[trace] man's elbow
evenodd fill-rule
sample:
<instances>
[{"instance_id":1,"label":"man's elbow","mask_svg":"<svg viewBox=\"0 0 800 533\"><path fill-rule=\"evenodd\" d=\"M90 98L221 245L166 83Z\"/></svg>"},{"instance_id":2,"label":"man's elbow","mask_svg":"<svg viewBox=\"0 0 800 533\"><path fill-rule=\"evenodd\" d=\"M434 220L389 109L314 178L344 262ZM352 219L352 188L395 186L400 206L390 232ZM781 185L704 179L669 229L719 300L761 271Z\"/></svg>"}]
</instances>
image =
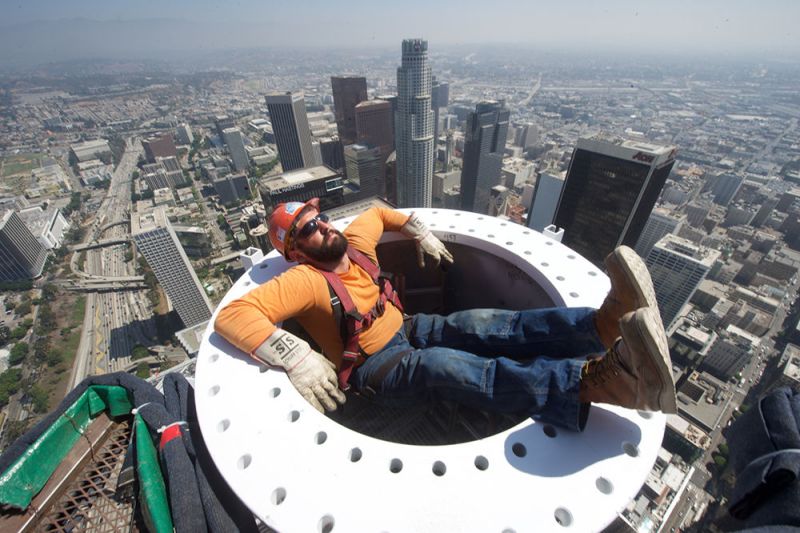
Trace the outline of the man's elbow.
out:
<instances>
[{"instance_id":1,"label":"man's elbow","mask_svg":"<svg viewBox=\"0 0 800 533\"><path fill-rule=\"evenodd\" d=\"M228 340L229 337L230 324L234 322L233 316L235 313L232 303L230 303L219 310L214 322L214 331Z\"/></svg>"}]
</instances>

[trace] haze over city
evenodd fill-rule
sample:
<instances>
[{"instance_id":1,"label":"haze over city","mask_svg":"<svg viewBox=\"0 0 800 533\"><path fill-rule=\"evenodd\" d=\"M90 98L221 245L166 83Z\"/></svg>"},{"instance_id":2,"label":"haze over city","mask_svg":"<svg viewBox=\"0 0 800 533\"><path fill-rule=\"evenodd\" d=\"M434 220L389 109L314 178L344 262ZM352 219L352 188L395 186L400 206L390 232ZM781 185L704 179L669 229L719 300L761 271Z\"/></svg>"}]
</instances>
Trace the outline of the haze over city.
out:
<instances>
[{"instance_id":1,"label":"haze over city","mask_svg":"<svg viewBox=\"0 0 800 533\"><path fill-rule=\"evenodd\" d=\"M591 1L584 0L572 2L504 0L488 4L474 0L437 2L415 1L376 4L366 1L284 3L249 0L236 2L150 1L130 3L94 1L62 2L50 1L4 3L0 30L1 66L29 66L33 63L92 58L157 58L160 53L183 54L235 48L298 47L347 48L371 55L377 49L391 47L408 35L419 35L437 43L438 52L448 45L496 43L593 54L602 53L720 56L730 59L795 59L800 51L800 38L794 22L800 18L800 7L796 2L773 0L763 2L721 1L696 2L685 0L674 2Z\"/></svg>"}]
</instances>

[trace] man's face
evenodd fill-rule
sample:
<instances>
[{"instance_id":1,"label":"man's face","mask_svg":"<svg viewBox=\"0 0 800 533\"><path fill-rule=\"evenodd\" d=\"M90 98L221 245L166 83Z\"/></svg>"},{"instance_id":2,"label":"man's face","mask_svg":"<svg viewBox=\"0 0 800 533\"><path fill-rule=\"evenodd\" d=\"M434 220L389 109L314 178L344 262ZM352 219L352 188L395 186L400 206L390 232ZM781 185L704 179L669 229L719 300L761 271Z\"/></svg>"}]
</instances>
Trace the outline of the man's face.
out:
<instances>
[{"instance_id":1,"label":"man's face","mask_svg":"<svg viewBox=\"0 0 800 533\"><path fill-rule=\"evenodd\" d=\"M316 209L307 209L302 215L296 227L296 236L295 248L311 259L318 262L331 262L341 260L346 252L348 244L346 237L329 223L318 219L312 222L319 213ZM303 228L309 223L316 224L317 229L307 236L301 236Z\"/></svg>"}]
</instances>

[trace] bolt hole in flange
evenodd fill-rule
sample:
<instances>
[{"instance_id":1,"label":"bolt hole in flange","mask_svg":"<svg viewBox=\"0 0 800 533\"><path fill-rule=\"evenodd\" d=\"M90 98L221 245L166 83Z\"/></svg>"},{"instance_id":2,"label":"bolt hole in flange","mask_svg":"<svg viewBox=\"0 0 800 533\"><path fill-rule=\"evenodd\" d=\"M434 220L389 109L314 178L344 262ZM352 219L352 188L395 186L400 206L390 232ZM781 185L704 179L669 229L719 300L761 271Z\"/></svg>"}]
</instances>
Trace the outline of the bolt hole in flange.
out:
<instances>
[{"instance_id":1,"label":"bolt hole in flange","mask_svg":"<svg viewBox=\"0 0 800 533\"><path fill-rule=\"evenodd\" d=\"M648 411L646 411L638 410L637 413L644 419L650 419L653 417L653 413Z\"/></svg>"},{"instance_id":2,"label":"bolt hole in flange","mask_svg":"<svg viewBox=\"0 0 800 533\"><path fill-rule=\"evenodd\" d=\"M220 386L218 385L214 385L209 389L208 394L210 396L215 396L219 393L220 389Z\"/></svg>"},{"instance_id":3,"label":"bolt hole in flange","mask_svg":"<svg viewBox=\"0 0 800 533\"><path fill-rule=\"evenodd\" d=\"M544 434L550 438L555 438L557 435L557 431L554 426L547 424L543 425L543 430Z\"/></svg>"},{"instance_id":4,"label":"bolt hole in flange","mask_svg":"<svg viewBox=\"0 0 800 533\"><path fill-rule=\"evenodd\" d=\"M297 421L300 417L300 412L296 410L291 410L286 418L292 423Z\"/></svg>"},{"instance_id":5,"label":"bolt hole in flange","mask_svg":"<svg viewBox=\"0 0 800 533\"><path fill-rule=\"evenodd\" d=\"M624 453L631 457L637 457L639 454L639 449L637 445L633 443L625 441L627 442L623 442L622 447Z\"/></svg>"},{"instance_id":6,"label":"bolt hole in flange","mask_svg":"<svg viewBox=\"0 0 800 533\"><path fill-rule=\"evenodd\" d=\"M489 466L489 462L487 458L479 455L475 458L474 463L475 466L478 470L483 471L487 470Z\"/></svg>"},{"instance_id":7,"label":"bolt hole in flange","mask_svg":"<svg viewBox=\"0 0 800 533\"><path fill-rule=\"evenodd\" d=\"M324 444L327 440L327 433L323 431L319 431L315 436L315 443L319 445Z\"/></svg>"},{"instance_id":8,"label":"bolt hole in flange","mask_svg":"<svg viewBox=\"0 0 800 533\"><path fill-rule=\"evenodd\" d=\"M230 421L227 419L223 419L218 423L217 428L218 432L222 433L226 431L230 426Z\"/></svg>"},{"instance_id":9,"label":"bolt hole in flange","mask_svg":"<svg viewBox=\"0 0 800 533\"><path fill-rule=\"evenodd\" d=\"M442 475L443 477L446 472L446 465L441 461L435 461L432 468L432 472L437 476L441 477Z\"/></svg>"},{"instance_id":10,"label":"bolt hole in flange","mask_svg":"<svg viewBox=\"0 0 800 533\"><path fill-rule=\"evenodd\" d=\"M320 520L318 524L318 533L330 533L334 528L335 522L334 518L330 515L324 515Z\"/></svg>"},{"instance_id":11,"label":"bolt hole in flange","mask_svg":"<svg viewBox=\"0 0 800 533\"><path fill-rule=\"evenodd\" d=\"M282 487L278 487L272 492L271 497L271 501L273 505L280 505L285 500L286 496L286 489Z\"/></svg>"},{"instance_id":12,"label":"bolt hole in flange","mask_svg":"<svg viewBox=\"0 0 800 533\"><path fill-rule=\"evenodd\" d=\"M269 395L271 398L275 398L279 396L281 394L281 390L279 387L275 387L270 390Z\"/></svg>"},{"instance_id":13,"label":"bolt hole in flange","mask_svg":"<svg viewBox=\"0 0 800 533\"><path fill-rule=\"evenodd\" d=\"M397 473L401 472L403 468L403 464L402 460L396 458L391 460L389 468L391 473Z\"/></svg>"},{"instance_id":14,"label":"bolt hole in flange","mask_svg":"<svg viewBox=\"0 0 800 533\"><path fill-rule=\"evenodd\" d=\"M560 507L555 510L554 515L556 522L563 527L568 527L572 524L573 518L570 511L562 507Z\"/></svg>"},{"instance_id":15,"label":"bolt hole in flange","mask_svg":"<svg viewBox=\"0 0 800 533\"><path fill-rule=\"evenodd\" d=\"M237 462L237 466L240 470L244 470L248 468L250 465L252 461L252 456L249 454L244 454L239 458Z\"/></svg>"},{"instance_id":16,"label":"bolt hole in flange","mask_svg":"<svg viewBox=\"0 0 800 533\"><path fill-rule=\"evenodd\" d=\"M606 478L601 476L597 478L595 484L597 489L602 493L608 495L613 492L613 485L611 481Z\"/></svg>"},{"instance_id":17,"label":"bolt hole in flange","mask_svg":"<svg viewBox=\"0 0 800 533\"><path fill-rule=\"evenodd\" d=\"M349 456L349 458L351 462L359 462L363 455L361 449L357 447L350 449Z\"/></svg>"},{"instance_id":18,"label":"bolt hole in flange","mask_svg":"<svg viewBox=\"0 0 800 533\"><path fill-rule=\"evenodd\" d=\"M517 442L512 445L512 453L516 456L521 458L526 456L527 454L527 450L524 444Z\"/></svg>"}]
</instances>

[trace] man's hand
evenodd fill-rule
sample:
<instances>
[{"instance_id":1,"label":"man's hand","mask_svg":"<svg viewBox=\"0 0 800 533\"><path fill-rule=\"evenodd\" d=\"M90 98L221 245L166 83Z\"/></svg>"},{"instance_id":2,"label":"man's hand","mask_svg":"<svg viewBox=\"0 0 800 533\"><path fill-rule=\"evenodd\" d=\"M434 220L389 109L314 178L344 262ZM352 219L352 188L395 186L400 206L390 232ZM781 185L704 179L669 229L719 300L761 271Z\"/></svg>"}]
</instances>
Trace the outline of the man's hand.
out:
<instances>
[{"instance_id":1,"label":"man's hand","mask_svg":"<svg viewBox=\"0 0 800 533\"><path fill-rule=\"evenodd\" d=\"M400 229L401 233L406 236L414 239L420 268L424 268L425 264L424 258L425 254L429 255L434 261L437 267L443 259L448 263L453 263L453 258L451 254L440 240L434 235L429 230L426 226L416 214L412 213L408 220Z\"/></svg>"},{"instance_id":2,"label":"man's hand","mask_svg":"<svg viewBox=\"0 0 800 533\"><path fill-rule=\"evenodd\" d=\"M255 350L254 355L265 363L285 369L290 380L301 395L315 408L320 412L329 411L335 411L339 405L343 405L346 400L344 393L339 389L335 365L321 354L311 349L307 342L292 334L282 329L277 329L266 341Z\"/></svg>"}]
</instances>

